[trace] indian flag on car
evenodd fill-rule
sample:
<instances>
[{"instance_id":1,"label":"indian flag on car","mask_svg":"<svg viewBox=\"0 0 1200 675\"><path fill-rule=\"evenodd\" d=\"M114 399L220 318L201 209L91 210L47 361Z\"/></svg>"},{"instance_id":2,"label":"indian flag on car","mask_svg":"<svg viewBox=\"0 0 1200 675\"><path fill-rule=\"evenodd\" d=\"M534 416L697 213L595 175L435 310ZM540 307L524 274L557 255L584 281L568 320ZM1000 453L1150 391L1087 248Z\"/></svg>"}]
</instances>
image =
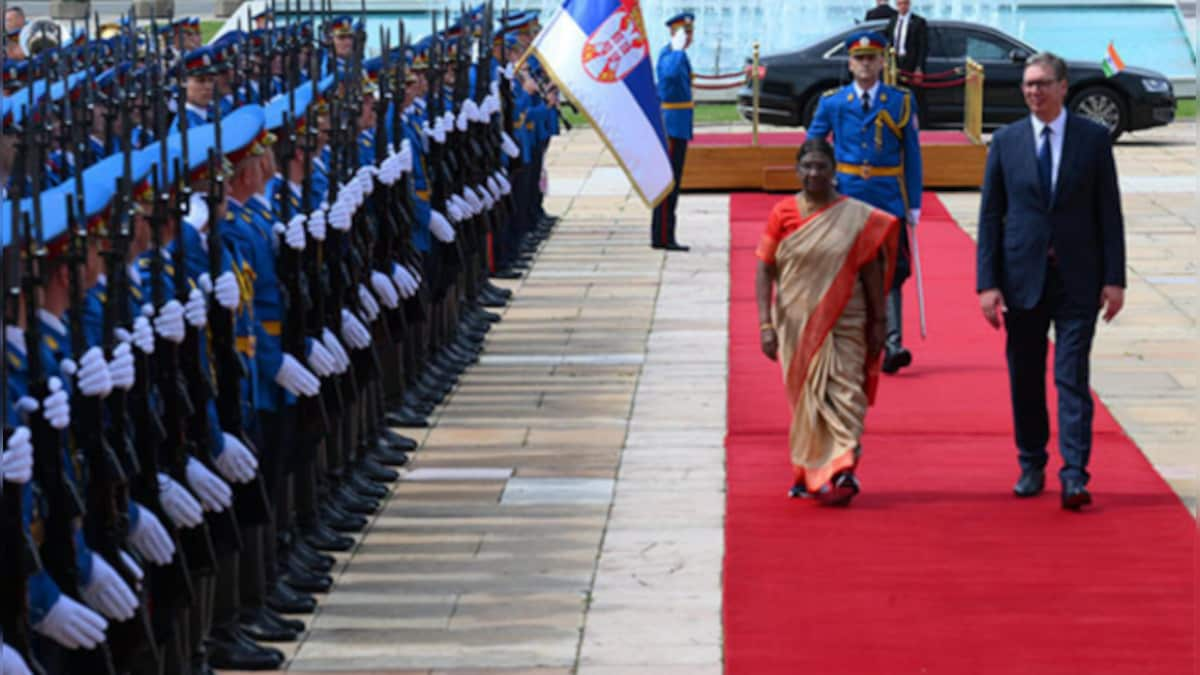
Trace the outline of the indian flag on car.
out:
<instances>
[{"instance_id":1,"label":"indian flag on car","mask_svg":"<svg viewBox=\"0 0 1200 675\"><path fill-rule=\"evenodd\" d=\"M1111 77L1125 69L1125 65L1118 53L1112 41L1108 45L1106 54L1102 61L1102 67L1107 77Z\"/></svg>"}]
</instances>

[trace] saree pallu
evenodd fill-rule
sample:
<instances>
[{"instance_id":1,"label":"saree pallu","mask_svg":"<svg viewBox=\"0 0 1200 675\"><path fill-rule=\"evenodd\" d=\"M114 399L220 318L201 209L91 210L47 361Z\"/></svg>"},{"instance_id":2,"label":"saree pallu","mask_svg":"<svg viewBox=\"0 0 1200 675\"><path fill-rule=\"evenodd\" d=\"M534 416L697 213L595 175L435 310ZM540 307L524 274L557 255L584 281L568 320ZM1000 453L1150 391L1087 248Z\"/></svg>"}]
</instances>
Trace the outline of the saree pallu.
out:
<instances>
[{"instance_id":1,"label":"saree pallu","mask_svg":"<svg viewBox=\"0 0 1200 675\"><path fill-rule=\"evenodd\" d=\"M804 219L794 198L776 206L759 251L760 257L777 265L778 278L773 317L780 345L780 359L792 416L789 439L795 484L803 481L809 491L816 491L839 472L856 466L867 407L873 402L879 375L880 359L867 360L868 303L859 274L863 267L878 260L885 266L885 280L891 278L896 258L899 220L860 201L844 197Z\"/></svg>"}]
</instances>

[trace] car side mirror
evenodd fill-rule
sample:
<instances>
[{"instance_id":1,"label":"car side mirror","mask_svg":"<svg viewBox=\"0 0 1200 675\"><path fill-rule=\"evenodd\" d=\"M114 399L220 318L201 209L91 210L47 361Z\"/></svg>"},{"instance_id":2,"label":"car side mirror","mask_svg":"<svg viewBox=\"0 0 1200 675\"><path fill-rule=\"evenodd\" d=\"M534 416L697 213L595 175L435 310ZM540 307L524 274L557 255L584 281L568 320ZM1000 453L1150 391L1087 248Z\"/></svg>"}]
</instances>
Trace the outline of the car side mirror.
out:
<instances>
[{"instance_id":1,"label":"car side mirror","mask_svg":"<svg viewBox=\"0 0 1200 675\"><path fill-rule=\"evenodd\" d=\"M1024 49L1017 48L1009 51L1009 58L1014 63L1024 63L1031 55Z\"/></svg>"}]
</instances>

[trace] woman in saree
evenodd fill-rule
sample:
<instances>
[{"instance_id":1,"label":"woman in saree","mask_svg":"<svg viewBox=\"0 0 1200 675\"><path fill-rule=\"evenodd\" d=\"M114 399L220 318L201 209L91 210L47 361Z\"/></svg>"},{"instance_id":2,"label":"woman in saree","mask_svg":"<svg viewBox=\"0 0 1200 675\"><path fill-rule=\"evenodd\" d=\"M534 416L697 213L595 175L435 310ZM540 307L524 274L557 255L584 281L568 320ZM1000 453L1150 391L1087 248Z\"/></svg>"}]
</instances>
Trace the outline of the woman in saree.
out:
<instances>
[{"instance_id":1,"label":"woman in saree","mask_svg":"<svg viewBox=\"0 0 1200 675\"><path fill-rule=\"evenodd\" d=\"M834 149L822 138L807 139L796 155L797 171L803 191L775 205L757 249L756 295L762 352L772 360L779 359L792 415L789 442L794 477L789 497L816 496L823 505L847 505L860 489L855 473L861 454L861 440L867 408L874 401L886 331L885 293L893 272L900 225L895 217L836 191Z\"/></svg>"}]
</instances>

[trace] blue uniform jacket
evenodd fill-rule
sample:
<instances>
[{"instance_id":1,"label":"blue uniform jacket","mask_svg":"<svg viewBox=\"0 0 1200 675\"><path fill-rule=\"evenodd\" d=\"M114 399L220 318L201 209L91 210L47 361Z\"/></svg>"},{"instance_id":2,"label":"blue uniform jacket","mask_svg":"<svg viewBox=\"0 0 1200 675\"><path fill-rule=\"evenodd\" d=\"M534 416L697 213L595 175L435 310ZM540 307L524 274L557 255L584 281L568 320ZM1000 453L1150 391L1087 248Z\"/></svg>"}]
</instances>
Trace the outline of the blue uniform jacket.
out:
<instances>
[{"instance_id":1,"label":"blue uniform jacket","mask_svg":"<svg viewBox=\"0 0 1200 675\"><path fill-rule=\"evenodd\" d=\"M672 50L668 44L659 54L656 70L657 74L657 88L663 111L664 128L668 137L685 140L691 140L693 133L693 121L692 70L685 50Z\"/></svg>"}]
</instances>

